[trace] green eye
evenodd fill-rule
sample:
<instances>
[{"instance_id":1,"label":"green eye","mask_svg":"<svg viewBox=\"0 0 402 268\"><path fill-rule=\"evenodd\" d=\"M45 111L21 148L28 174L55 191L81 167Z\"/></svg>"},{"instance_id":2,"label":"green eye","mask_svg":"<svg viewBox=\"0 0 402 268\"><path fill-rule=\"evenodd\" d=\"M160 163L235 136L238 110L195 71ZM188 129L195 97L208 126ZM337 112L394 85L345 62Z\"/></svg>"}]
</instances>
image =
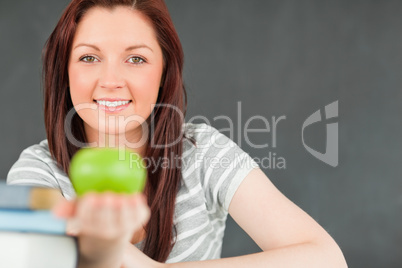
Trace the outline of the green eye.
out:
<instances>
[{"instance_id":1,"label":"green eye","mask_svg":"<svg viewBox=\"0 0 402 268\"><path fill-rule=\"evenodd\" d=\"M142 58L138 57L132 57L128 60L130 63L137 64L141 64L145 62Z\"/></svg>"}]
</instances>

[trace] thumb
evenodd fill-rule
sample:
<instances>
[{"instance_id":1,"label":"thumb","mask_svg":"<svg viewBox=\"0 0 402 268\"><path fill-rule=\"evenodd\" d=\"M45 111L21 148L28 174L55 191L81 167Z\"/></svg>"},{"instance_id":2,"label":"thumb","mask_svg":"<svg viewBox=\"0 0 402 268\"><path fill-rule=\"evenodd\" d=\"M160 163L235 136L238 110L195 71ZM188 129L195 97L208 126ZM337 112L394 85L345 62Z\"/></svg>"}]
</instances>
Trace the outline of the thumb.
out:
<instances>
[{"instance_id":1,"label":"thumb","mask_svg":"<svg viewBox=\"0 0 402 268\"><path fill-rule=\"evenodd\" d=\"M52 212L56 217L67 219L72 217L75 215L76 207L76 202L75 200L71 201L63 200L53 207Z\"/></svg>"}]
</instances>

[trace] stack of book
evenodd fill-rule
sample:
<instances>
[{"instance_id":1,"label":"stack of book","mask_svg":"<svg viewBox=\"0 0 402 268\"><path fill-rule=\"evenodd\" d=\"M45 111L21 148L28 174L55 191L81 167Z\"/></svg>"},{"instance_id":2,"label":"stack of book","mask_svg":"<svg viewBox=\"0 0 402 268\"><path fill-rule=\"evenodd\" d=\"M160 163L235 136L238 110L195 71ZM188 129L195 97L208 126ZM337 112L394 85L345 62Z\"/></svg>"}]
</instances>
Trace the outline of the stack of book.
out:
<instances>
[{"instance_id":1,"label":"stack of book","mask_svg":"<svg viewBox=\"0 0 402 268\"><path fill-rule=\"evenodd\" d=\"M10 186L0 181L0 267L21 268L76 268L78 260L78 250L75 237L66 236L66 222L55 217L50 210L61 198L60 191L53 189L25 186Z\"/></svg>"}]
</instances>

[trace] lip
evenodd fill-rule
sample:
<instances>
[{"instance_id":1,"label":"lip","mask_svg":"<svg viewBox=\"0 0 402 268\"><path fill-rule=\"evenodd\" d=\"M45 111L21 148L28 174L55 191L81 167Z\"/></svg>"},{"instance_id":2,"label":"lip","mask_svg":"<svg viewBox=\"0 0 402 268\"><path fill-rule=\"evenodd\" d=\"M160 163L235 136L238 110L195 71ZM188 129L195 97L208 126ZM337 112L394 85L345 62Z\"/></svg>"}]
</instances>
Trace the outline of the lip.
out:
<instances>
[{"instance_id":1,"label":"lip","mask_svg":"<svg viewBox=\"0 0 402 268\"><path fill-rule=\"evenodd\" d=\"M97 101L112 101L110 102L117 101L131 101L130 99L114 98L101 98L97 99L94 99L95 103Z\"/></svg>"},{"instance_id":2,"label":"lip","mask_svg":"<svg viewBox=\"0 0 402 268\"><path fill-rule=\"evenodd\" d=\"M132 101L128 99L114 98L102 98L98 99L94 99L94 103L98 106L99 109L104 111L107 113L112 113L110 114L117 113L118 113L126 109L132 102ZM109 107L104 105L100 105L97 101L108 101L112 102L119 101L130 101L129 103L115 107Z\"/></svg>"}]
</instances>

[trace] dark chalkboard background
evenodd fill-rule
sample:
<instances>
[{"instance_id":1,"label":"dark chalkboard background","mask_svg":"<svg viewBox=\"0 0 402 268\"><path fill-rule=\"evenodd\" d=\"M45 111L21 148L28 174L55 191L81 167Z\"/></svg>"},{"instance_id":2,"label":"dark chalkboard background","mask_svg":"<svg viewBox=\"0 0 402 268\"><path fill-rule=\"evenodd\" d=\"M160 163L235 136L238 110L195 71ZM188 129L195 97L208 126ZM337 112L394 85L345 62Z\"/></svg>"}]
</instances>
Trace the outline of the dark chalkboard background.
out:
<instances>
[{"instance_id":1,"label":"dark chalkboard background","mask_svg":"<svg viewBox=\"0 0 402 268\"><path fill-rule=\"evenodd\" d=\"M401 150L402 124L400 119L402 94L402 1L346 0L339 1L319 0L277 0L273 1L253 0L166 0L183 44L186 58L185 77L189 99L187 120L200 116L195 122L208 121L229 137L227 121L214 118L223 115L233 118L235 131L232 138L254 158L267 160L271 152L271 167L265 161L263 169L268 176L283 193L313 217L332 235L342 248L350 267L402 267L402 179ZM42 110L42 98L40 85L41 49L68 1L40 0L0 1L0 102L0 177L5 179L9 169L23 149L45 138ZM304 131L306 144L318 151L325 152L326 123L339 122L339 165L334 168L314 158L303 146L301 133L303 122L314 112L335 101L339 101L339 117L312 125ZM259 251L258 247L229 218L222 256L231 256ZM254 144L269 144L268 148L253 148L237 128L244 128L246 120L258 114L272 122L272 117L287 116L278 125L276 132L276 148L272 143L272 133L250 133L247 138ZM286 168L282 169L272 166L273 158L286 160ZM254 120L249 128L264 128L262 120Z\"/></svg>"}]
</instances>

